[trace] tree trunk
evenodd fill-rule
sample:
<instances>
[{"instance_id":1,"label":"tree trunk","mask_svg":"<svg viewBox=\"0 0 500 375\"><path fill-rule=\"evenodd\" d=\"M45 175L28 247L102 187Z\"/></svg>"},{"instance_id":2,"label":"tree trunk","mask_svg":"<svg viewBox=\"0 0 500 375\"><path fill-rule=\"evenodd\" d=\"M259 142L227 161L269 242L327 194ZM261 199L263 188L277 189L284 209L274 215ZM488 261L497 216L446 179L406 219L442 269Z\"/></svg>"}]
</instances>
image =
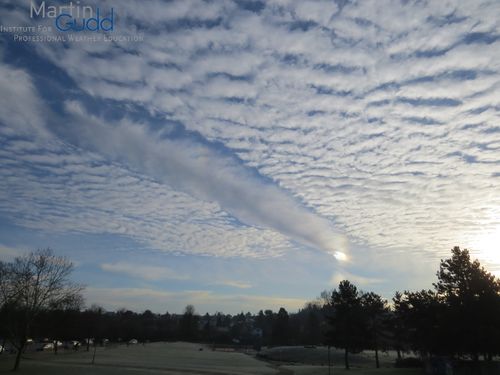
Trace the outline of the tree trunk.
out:
<instances>
[{"instance_id":1,"label":"tree trunk","mask_svg":"<svg viewBox=\"0 0 500 375\"><path fill-rule=\"evenodd\" d=\"M346 346L345 351L345 369L348 370L350 369L349 364L348 353L348 349Z\"/></svg>"},{"instance_id":2,"label":"tree trunk","mask_svg":"<svg viewBox=\"0 0 500 375\"><path fill-rule=\"evenodd\" d=\"M377 369L380 368L379 358L378 351L378 347L375 347L375 353L376 367Z\"/></svg>"},{"instance_id":3,"label":"tree trunk","mask_svg":"<svg viewBox=\"0 0 500 375\"><path fill-rule=\"evenodd\" d=\"M17 351L15 362L13 369L13 371L17 371L19 369L20 365L21 357L26 345L26 340L24 339L21 343Z\"/></svg>"},{"instance_id":4,"label":"tree trunk","mask_svg":"<svg viewBox=\"0 0 500 375\"><path fill-rule=\"evenodd\" d=\"M94 342L94 349L93 353L92 362L91 362L93 366L95 363L96 351L97 347L95 339Z\"/></svg>"},{"instance_id":5,"label":"tree trunk","mask_svg":"<svg viewBox=\"0 0 500 375\"><path fill-rule=\"evenodd\" d=\"M397 356L398 360L401 360L402 358L401 351L398 347L397 352Z\"/></svg>"},{"instance_id":6,"label":"tree trunk","mask_svg":"<svg viewBox=\"0 0 500 375\"><path fill-rule=\"evenodd\" d=\"M27 338L29 337L30 326L29 321L29 317L28 314L27 323L25 325L23 334L19 336L20 338L19 343L19 347L16 347L17 351L15 362L14 366L13 371L17 371L19 368L22 355L26 347L27 342Z\"/></svg>"},{"instance_id":7,"label":"tree trunk","mask_svg":"<svg viewBox=\"0 0 500 375\"><path fill-rule=\"evenodd\" d=\"M330 348L330 344L328 347L328 375L331 375L331 363Z\"/></svg>"}]
</instances>

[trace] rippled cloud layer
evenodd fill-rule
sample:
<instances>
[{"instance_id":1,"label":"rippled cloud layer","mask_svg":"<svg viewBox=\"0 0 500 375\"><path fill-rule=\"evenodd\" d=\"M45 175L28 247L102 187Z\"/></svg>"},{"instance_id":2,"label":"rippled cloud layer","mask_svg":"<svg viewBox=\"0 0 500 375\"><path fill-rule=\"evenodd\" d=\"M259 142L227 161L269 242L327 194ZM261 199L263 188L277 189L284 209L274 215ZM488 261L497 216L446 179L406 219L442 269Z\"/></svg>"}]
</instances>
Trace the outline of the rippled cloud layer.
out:
<instances>
[{"instance_id":1,"label":"rippled cloud layer","mask_svg":"<svg viewBox=\"0 0 500 375\"><path fill-rule=\"evenodd\" d=\"M121 15L121 35L144 34L143 43L113 43L35 44L32 54L57 72L60 85L72 87L47 116L48 99L39 72L28 64L17 68L7 58L13 46L5 48L2 68L2 122L1 210L22 225L46 230L121 233L165 251L223 256L267 257L282 255L290 248L303 245L334 253L347 250L344 236L377 252L407 251L440 258L455 244L471 247L494 265L500 260L491 255L492 239L500 230L500 164L499 89L500 42L498 2L304 1L183 1L150 1L104 2ZM2 20L27 17L25 7L16 5L2 10ZM19 97L31 102L19 108Z\"/></svg>"}]
</instances>

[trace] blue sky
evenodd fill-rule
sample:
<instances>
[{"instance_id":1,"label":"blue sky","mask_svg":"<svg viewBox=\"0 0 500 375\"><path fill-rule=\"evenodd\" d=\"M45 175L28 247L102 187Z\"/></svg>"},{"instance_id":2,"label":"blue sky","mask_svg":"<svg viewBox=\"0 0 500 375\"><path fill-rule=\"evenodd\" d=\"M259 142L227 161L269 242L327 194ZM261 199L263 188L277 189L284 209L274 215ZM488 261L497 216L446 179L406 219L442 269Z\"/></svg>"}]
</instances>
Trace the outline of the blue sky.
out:
<instances>
[{"instance_id":1,"label":"blue sky","mask_svg":"<svg viewBox=\"0 0 500 375\"><path fill-rule=\"evenodd\" d=\"M347 277L364 290L375 290L390 299L396 290L430 287L440 260L456 245L469 248L490 271L500 274L500 127L499 123L500 5L497 1L232 1L99 1L102 14L114 8L116 41L15 41L13 32L0 32L0 256L5 260L39 247L49 247L75 261L75 279L87 285L86 300L109 308L179 312L190 302L201 312L234 312L284 307L293 311ZM1 26L35 26L38 37L66 35L53 27L54 19L30 18L30 1L4 1L0 8ZM73 34L103 37L102 33L82 32ZM38 25L52 26L52 30L38 30ZM49 5L64 5L68 2L45 2Z\"/></svg>"}]
</instances>

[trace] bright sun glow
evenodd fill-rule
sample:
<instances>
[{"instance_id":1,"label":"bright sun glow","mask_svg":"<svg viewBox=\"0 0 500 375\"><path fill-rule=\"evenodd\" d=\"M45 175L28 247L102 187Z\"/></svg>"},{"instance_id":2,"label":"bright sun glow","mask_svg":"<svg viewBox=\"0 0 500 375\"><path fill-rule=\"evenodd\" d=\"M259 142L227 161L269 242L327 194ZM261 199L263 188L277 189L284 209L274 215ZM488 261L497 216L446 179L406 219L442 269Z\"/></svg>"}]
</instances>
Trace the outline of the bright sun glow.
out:
<instances>
[{"instance_id":1,"label":"bright sun glow","mask_svg":"<svg viewBox=\"0 0 500 375\"><path fill-rule=\"evenodd\" d=\"M500 228L496 228L498 229L493 232L483 234L475 241L474 246L479 252L479 256L486 261L495 265L500 265Z\"/></svg>"},{"instance_id":2,"label":"bright sun glow","mask_svg":"<svg viewBox=\"0 0 500 375\"><path fill-rule=\"evenodd\" d=\"M342 262L343 261L347 261L347 256L344 252L338 251L336 251L333 255L337 260Z\"/></svg>"}]
</instances>

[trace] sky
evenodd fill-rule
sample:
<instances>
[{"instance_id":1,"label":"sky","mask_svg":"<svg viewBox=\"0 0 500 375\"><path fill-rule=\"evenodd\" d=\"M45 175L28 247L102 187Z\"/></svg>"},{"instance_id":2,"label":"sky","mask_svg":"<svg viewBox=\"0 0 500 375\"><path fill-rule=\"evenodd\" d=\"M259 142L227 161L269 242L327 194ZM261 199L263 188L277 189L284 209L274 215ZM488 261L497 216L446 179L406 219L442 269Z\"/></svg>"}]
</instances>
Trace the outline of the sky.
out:
<instances>
[{"instance_id":1,"label":"sky","mask_svg":"<svg viewBox=\"0 0 500 375\"><path fill-rule=\"evenodd\" d=\"M431 288L441 259L448 257L453 246L465 247L490 271L500 276L500 1L488 1L213 0L145 1L135 0L75 1L70 15L67 1L45 1L46 12L52 7L66 20L82 21L84 6L101 15L99 21L113 14L113 30L57 30L58 19L40 11L42 1L2 0L0 4L0 103L0 259L5 261L46 246L75 263L73 279L85 285L86 305L98 304L108 309L181 313L187 304L193 304L199 313L222 311L228 313L281 308L296 311L345 278L390 300L395 291Z\"/></svg>"}]
</instances>

